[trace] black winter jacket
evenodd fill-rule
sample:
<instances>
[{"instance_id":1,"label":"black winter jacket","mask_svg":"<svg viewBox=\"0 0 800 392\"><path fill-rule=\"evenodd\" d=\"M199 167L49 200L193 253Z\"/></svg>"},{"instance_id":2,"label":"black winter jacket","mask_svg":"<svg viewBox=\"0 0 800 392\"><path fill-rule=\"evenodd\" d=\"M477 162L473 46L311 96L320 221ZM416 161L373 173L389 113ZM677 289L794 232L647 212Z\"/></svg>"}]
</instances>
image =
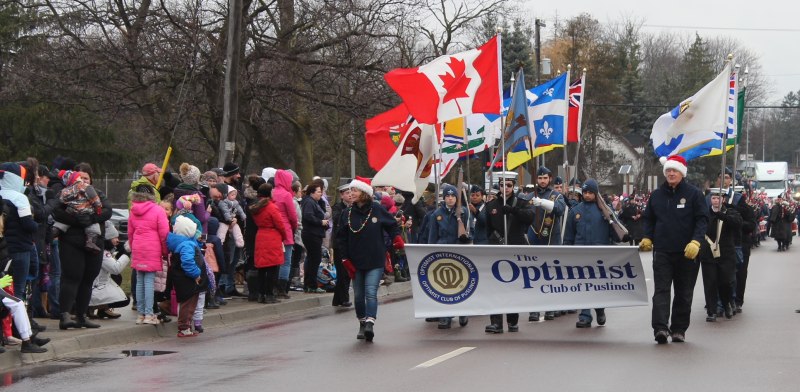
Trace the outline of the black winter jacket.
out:
<instances>
[{"instance_id":1,"label":"black winter jacket","mask_svg":"<svg viewBox=\"0 0 800 392\"><path fill-rule=\"evenodd\" d=\"M665 182L651 194L643 214L644 237L651 239L656 252L683 252L687 244L693 240L703 243L709 219L707 213L709 208L703 195L699 189L688 183L684 179L674 189Z\"/></svg>"}]
</instances>

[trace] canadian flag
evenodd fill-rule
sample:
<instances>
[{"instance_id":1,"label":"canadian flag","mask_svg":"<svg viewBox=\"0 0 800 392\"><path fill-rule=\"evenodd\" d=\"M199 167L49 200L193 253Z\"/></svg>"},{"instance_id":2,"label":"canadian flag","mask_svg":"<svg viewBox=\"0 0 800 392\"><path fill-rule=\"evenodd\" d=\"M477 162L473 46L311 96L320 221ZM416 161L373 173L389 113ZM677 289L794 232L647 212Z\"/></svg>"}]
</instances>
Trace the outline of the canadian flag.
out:
<instances>
[{"instance_id":1,"label":"canadian flag","mask_svg":"<svg viewBox=\"0 0 800 392\"><path fill-rule=\"evenodd\" d=\"M414 193L413 202L417 201L427 186L432 172L434 161L434 154L438 146L437 133L434 125L422 124L412 120L399 145L390 158L372 179L372 186L392 186L401 190Z\"/></svg>"},{"instance_id":2,"label":"canadian flag","mask_svg":"<svg viewBox=\"0 0 800 392\"><path fill-rule=\"evenodd\" d=\"M501 78L499 37L496 36L479 48L451 55L442 56L425 65L415 68L394 69L383 76L389 85L402 99L409 111L420 123L431 124L440 123L474 113L501 114Z\"/></svg>"}]
</instances>

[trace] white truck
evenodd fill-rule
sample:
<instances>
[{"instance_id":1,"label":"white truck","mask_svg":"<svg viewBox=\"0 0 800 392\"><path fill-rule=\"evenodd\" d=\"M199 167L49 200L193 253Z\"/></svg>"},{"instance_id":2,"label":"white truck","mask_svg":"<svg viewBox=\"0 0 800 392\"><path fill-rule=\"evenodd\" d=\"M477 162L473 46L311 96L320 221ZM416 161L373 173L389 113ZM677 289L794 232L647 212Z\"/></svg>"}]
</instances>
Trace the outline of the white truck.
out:
<instances>
[{"instance_id":1,"label":"white truck","mask_svg":"<svg viewBox=\"0 0 800 392\"><path fill-rule=\"evenodd\" d=\"M755 162L755 180L757 181L759 190L764 189L768 197L773 198L784 193L789 187L789 183L788 162Z\"/></svg>"}]
</instances>

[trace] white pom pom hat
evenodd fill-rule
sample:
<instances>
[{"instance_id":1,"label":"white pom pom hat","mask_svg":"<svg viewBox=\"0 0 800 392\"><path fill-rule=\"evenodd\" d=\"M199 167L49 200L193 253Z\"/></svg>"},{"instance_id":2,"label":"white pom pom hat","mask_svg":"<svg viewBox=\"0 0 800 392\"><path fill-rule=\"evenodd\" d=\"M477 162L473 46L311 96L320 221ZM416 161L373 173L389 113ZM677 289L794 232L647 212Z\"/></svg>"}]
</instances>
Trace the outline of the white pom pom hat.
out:
<instances>
[{"instance_id":1,"label":"white pom pom hat","mask_svg":"<svg viewBox=\"0 0 800 392\"><path fill-rule=\"evenodd\" d=\"M674 155L669 157L662 157L659 159L663 167L663 172L665 177L667 169L674 169L681 173L683 177L686 177L688 168L686 161L682 156Z\"/></svg>"}]
</instances>

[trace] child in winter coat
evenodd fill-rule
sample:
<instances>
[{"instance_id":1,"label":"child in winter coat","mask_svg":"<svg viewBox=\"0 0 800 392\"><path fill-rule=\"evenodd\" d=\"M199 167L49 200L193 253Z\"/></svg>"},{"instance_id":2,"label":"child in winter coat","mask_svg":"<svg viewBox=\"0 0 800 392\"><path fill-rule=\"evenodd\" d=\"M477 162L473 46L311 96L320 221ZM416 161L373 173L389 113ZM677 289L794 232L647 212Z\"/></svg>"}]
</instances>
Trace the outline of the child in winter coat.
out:
<instances>
[{"instance_id":1,"label":"child in winter coat","mask_svg":"<svg viewBox=\"0 0 800 392\"><path fill-rule=\"evenodd\" d=\"M100 214L102 209L102 203L96 190L90 184L85 183L78 172L67 170L61 170L58 174L65 186L59 195L61 202L67 206L66 211L73 216L84 215ZM86 236L85 248L90 251L97 253L103 252L95 243L97 238L101 233L99 224L95 223L88 226L84 229ZM53 237L57 237L61 233L67 232L71 225L56 221L53 225Z\"/></svg>"},{"instance_id":2,"label":"child in winter coat","mask_svg":"<svg viewBox=\"0 0 800 392\"><path fill-rule=\"evenodd\" d=\"M242 207L237 200L237 191L233 186L228 186L228 191L225 198L219 202L219 209L224 218L224 222L220 221L217 234L220 239L224 243L227 232L231 233L235 241L237 248L244 248L244 240L240 224L246 221L246 216Z\"/></svg>"},{"instance_id":3,"label":"child in winter coat","mask_svg":"<svg viewBox=\"0 0 800 392\"><path fill-rule=\"evenodd\" d=\"M132 205L128 224L129 238L129 245L131 249L131 266L136 272L136 290L137 308L139 315L135 324L158 324L159 320L154 314L154 285L156 273L162 270L162 260L167 254L166 241L169 230L169 223L163 209L155 202L155 194L143 192L134 192L132 196Z\"/></svg>"},{"instance_id":4,"label":"child in winter coat","mask_svg":"<svg viewBox=\"0 0 800 392\"><path fill-rule=\"evenodd\" d=\"M196 224L197 228L193 238L198 239L202 236L202 226L200 220L194 215L193 211L194 205L201 203L201 198L196 194L191 194L189 195L185 195L178 198L175 203L175 209L171 221L173 225L177 216L183 216L189 218Z\"/></svg>"},{"instance_id":5,"label":"child in winter coat","mask_svg":"<svg viewBox=\"0 0 800 392\"><path fill-rule=\"evenodd\" d=\"M176 296L179 303L178 318L178 337L196 337L198 333L191 329L193 315L198 303L199 293L206 291L208 283L208 278L206 265L200 250L199 244L194 237L197 226L192 220L184 216L177 216L173 225L173 232L167 235L167 247L171 253L171 260L169 274L176 292Z\"/></svg>"}]
</instances>

